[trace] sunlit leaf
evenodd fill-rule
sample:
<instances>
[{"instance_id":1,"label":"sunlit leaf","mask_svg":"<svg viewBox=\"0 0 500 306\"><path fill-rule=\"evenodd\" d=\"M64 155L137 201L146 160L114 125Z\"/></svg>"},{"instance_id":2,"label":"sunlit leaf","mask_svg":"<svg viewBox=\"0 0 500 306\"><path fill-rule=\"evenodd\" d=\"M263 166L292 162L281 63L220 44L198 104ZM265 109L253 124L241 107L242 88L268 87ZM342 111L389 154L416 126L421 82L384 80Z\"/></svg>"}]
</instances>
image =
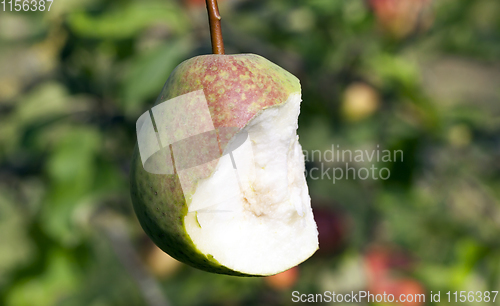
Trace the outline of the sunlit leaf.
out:
<instances>
[{"instance_id":1,"label":"sunlit leaf","mask_svg":"<svg viewBox=\"0 0 500 306\"><path fill-rule=\"evenodd\" d=\"M173 40L152 51L145 54L135 59L123 82L124 107L127 113L136 113L141 107L145 99L156 97L160 92L163 85L174 68L183 60L187 59L189 52L191 51L192 43L191 39L188 37L180 39Z\"/></svg>"},{"instance_id":2,"label":"sunlit leaf","mask_svg":"<svg viewBox=\"0 0 500 306\"><path fill-rule=\"evenodd\" d=\"M70 27L79 35L86 37L120 39L132 37L149 26L157 24L164 24L175 33L182 33L188 30L189 26L185 13L173 2L163 2L153 3L137 2L103 14L99 16L95 16L82 12L74 13L70 15L68 19Z\"/></svg>"}]
</instances>

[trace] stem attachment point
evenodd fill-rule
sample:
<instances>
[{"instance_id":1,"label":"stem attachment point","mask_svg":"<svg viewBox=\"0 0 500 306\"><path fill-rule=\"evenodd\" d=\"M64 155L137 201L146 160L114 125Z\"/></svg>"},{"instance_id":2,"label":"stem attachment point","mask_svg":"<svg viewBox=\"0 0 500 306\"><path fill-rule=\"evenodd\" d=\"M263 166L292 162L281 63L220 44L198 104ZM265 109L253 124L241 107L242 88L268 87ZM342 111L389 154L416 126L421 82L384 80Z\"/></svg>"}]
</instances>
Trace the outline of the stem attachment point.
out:
<instances>
[{"instance_id":1,"label":"stem attachment point","mask_svg":"<svg viewBox=\"0 0 500 306\"><path fill-rule=\"evenodd\" d=\"M223 41L221 27L221 18L217 4L217 0L206 0L207 9L209 18L210 31L212 47L212 52L215 54L225 54Z\"/></svg>"}]
</instances>

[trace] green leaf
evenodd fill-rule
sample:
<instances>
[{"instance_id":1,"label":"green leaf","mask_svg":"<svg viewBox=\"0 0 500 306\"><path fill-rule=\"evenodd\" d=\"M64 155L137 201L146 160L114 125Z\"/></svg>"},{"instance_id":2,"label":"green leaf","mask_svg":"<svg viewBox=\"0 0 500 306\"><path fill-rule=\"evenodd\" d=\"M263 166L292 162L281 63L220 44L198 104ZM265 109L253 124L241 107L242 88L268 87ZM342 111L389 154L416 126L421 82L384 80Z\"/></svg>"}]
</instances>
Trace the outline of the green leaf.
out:
<instances>
[{"instance_id":1,"label":"green leaf","mask_svg":"<svg viewBox=\"0 0 500 306\"><path fill-rule=\"evenodd\" d=\"M122 39L132 37L149 26L153 25L164 24L172 31L176 33L183 33L189 29L187 18L183 10L179 6L172 2L150 3L138 2L115 10L96 17L90 15L90 14L82 12L71 14L68 19L71 29L81 36L93 38L99 38Z\"/></svg>"},{"instance_id":2,"label":"green leaf","mask_svg":"<svg viewBox=\"0 0 500 306\"><path fill-rule=\"evenodd\" d=\"M60 251L54 251L49 257L49 262L46 271L42 274L24 281L15 286L9 293L7 297L7 305L17 306L46 305L54 305L69 295L72 291L76 289L80 281L80 275L74 261L66 254Z\"/></svg>"},{"instance_id":3,"label":"green leaf","mask_svg":"<svg viewBox=\"0 0 500 306\"><path fill-rule=\"evenodd\" d=\"M2 188L0 190L0 273L0 289L8 279L6 277L9 271L16 268L20 265L27 263L33 256L33 247L28 239L26 232L26 225L27 221L19 205L14 202L11 192Z\"/></svg>"},{"instance_id":4,"label":"green leaf","mask_svg":"<svg viewBox=\"0 0 500 306\"><path fill-rule=\"evenodd\" d=\"M170 43L163 45L154 50L143 55L136 59L132 64L129 71L124 78L123 85L124 107L127 114L136 113L141 110L145 99L156 97L160 92L163 85L172 71L182 60L186 58L192 48L192 40L188 37L170 41Z\"/></svg>"},{"instance_id":5,"label":"green leaf","mask_svg":"<svg viewBox=\"0 0 500 306\"><path fill-rule=\"evenodd\" d=\"M94 129L86 127L76 127L67 130L55 148L47 163L47 173L51 183L43 206L42 215L43 225L46 231L53 237L67 244L72 244L77 242L80 233L75 224L78 216L76 212L79 206L83 205L92 195L93 182L97 173L95 162L96 155L102 143L100 134Z\"/></svg>"},{"instance_id":6,"label":"green leaf","mask_svg":"<svg viewBox=\"0 0 500 306\"><path fill-rule=\"evenodd\" d=\"M383 82L393 81L397 81L406 86L412 87L419 79L419 72L414 62L403 57L383 53L372 56L366 60L369 68L377 77L382 79Z\"/></svg>"}]
</instances>

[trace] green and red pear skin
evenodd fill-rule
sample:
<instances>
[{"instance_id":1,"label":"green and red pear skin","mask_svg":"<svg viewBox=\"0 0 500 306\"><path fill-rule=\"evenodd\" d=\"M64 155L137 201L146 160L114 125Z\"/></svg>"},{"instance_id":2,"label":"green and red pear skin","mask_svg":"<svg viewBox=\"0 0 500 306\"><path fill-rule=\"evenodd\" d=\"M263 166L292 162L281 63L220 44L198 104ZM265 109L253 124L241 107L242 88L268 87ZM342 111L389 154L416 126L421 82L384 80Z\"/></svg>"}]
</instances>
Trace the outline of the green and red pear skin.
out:
<instances>
[{"instance_id":1,"label":"green and red pear skin","mask_svg":"<svg viewBox=\"0 0 500 306\"><path fill-rule=\"evenodd\" d=\"M296 77L282 68L260 56L252 54L244 54L240 55L207 55L195 57L185 61L176 67L167 81L159 99L159 103L196 90L203 89L208 103L213 122L215 127L235 127L242 128L262 109L285 102L291 93L300 92L300 83Z\"/></svg>"},{"instance_id":2,"label":"green and red pear skin","mask_svg":"<svg viewBox=\"0 0 500 306\"><path fill-rule=\"evenodd\" d=\"M185 61L176 67L168 79L157 101L158 104L185 94L202 89L204 93L212 119L215 128L232 127L230 135L218 135L219 148L222 153L229 139L239 130L245 127L249 121L264 109L285 103L291 93L300 93L300 84L298 79L290 73L261 56L249 54L239 55L207 55L195 57ZM219 263L209 254L205 256L195 246L185 230L184 219L187 213L191 195L185 196L177 174L153 174L144 170L137 146L133 156L130 179L132 203L141 226L158 247L178 260L197 268L210 272L234 275L246 275L227 268ZM217 164L216 160L208 164L206 177L210 176ZM183 123L193 127L203 123L195 121ZM196 182L193 182L192 192L196 191ZM158 131L163 127L157 126Z\"/></svg>"}]
</instances>

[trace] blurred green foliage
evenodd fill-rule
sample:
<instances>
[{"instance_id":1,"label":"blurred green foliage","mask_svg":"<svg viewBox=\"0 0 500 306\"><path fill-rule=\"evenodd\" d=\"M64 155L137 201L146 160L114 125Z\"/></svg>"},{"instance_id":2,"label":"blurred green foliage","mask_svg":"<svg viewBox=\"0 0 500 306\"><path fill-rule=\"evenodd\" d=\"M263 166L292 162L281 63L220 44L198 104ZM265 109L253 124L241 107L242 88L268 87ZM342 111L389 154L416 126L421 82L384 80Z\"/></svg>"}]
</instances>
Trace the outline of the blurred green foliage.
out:
<instances>
[{"instance_id":1,"label":"blurred green foliage","mask_svg":"<svg viewBox=\"0 0 500 306\"><path fill-rule=\"evenodd\" d=\"M304 88L299 133L304 150L328 150L334 144L350 150L380 148L404 151L404 162L376 164L391 169L389 180L308 180L314 207L322 207L342 216L342 247L329 254L318 254L300 266L300 277L293 289L275 290L261 278L239 278L207 274L158 255L142 231L132 211L128 188L129 161L135 142L135 119L152 105L172 69L184 59L211 51L204 1L75 0L55 1L50 12L0 12L0 305L161 305L166 298L173 305L212 305L291 304L291 290L314 294L325 290L350 291L371 287L364 265L372 248L403 251L412 262L409 268L391 267L391 274L416 280L428 290L498 290L500 283L500 93L500 2L493 0L405 0L401 10L384 11L383 1L346 0L269 1L219 0L227 53L258 53L297 75ZM308 169L319 164L308 160Z\"/></svg>"}]
</instances>

